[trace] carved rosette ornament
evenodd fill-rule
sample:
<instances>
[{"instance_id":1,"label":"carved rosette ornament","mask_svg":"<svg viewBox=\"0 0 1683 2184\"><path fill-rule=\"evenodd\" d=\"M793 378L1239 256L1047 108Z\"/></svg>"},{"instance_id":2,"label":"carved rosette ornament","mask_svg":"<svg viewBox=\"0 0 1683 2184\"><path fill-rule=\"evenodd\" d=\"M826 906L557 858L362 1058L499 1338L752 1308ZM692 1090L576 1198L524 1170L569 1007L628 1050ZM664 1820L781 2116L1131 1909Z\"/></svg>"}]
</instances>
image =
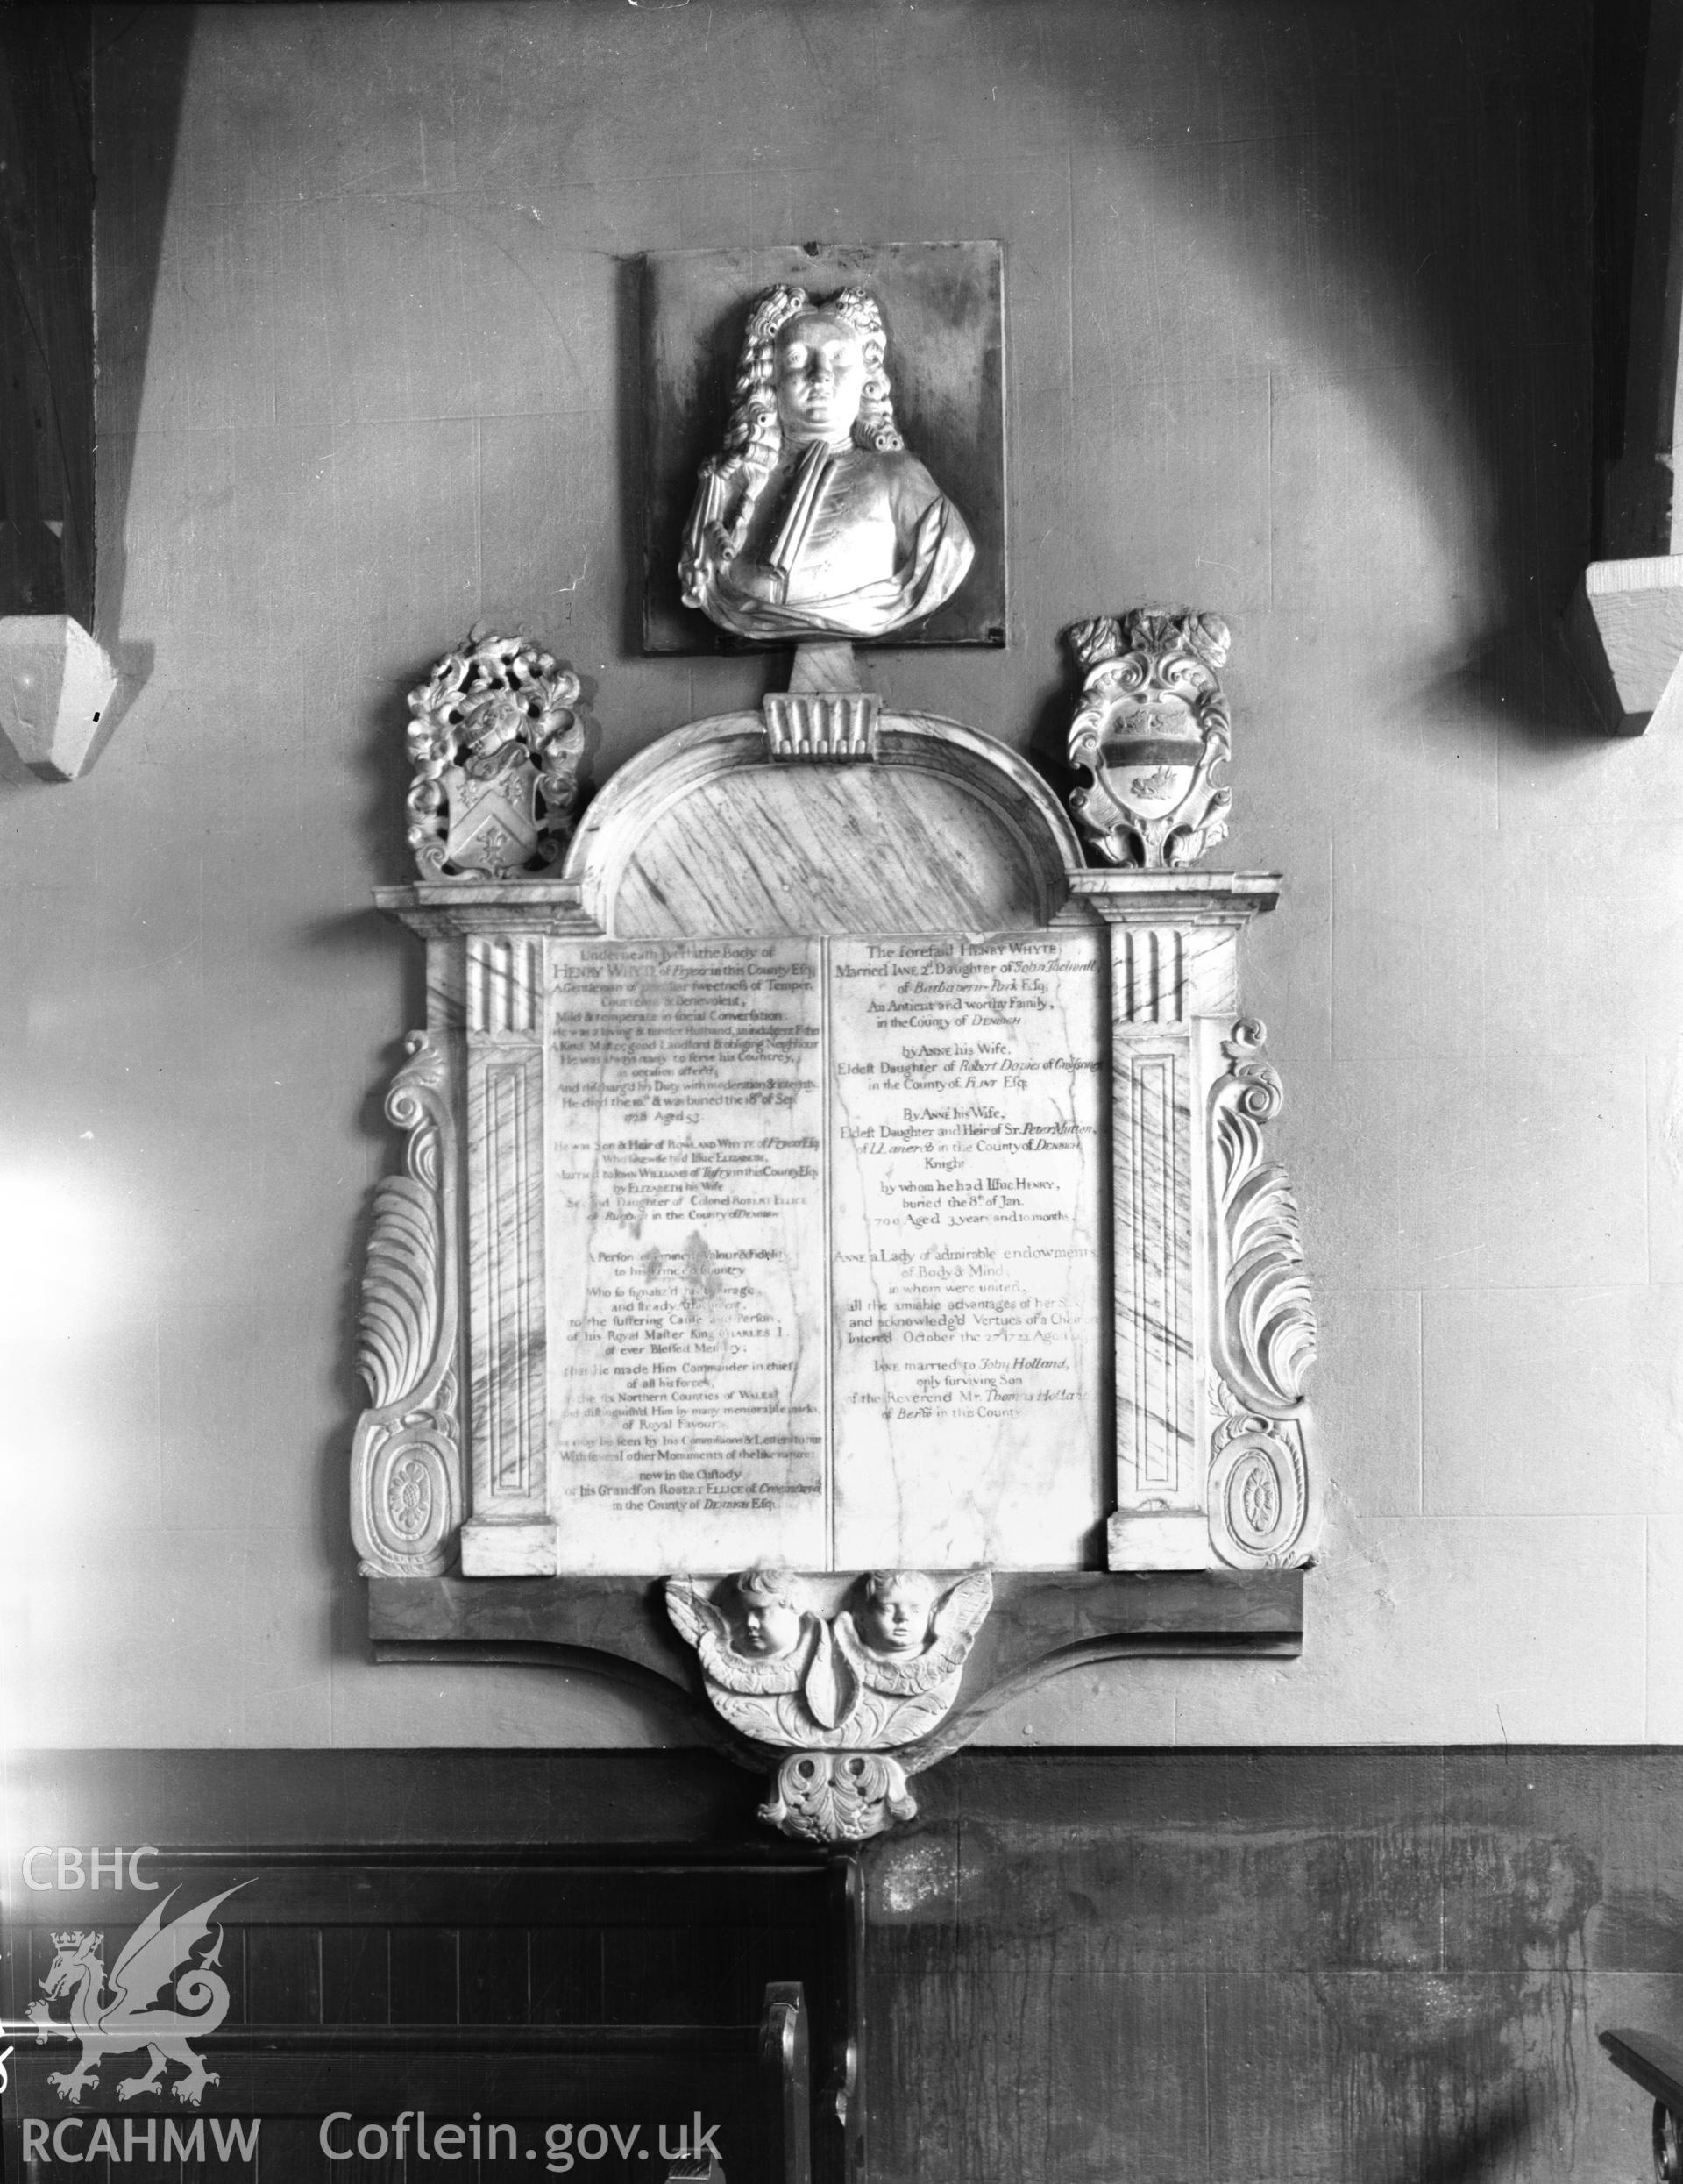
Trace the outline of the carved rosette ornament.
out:
<instances>
[{"instance_id":1,"label":"carved rosette ornament","mask_svg":"<svg viewBox=\"0 0 1683 2184\"><path fill-rule=\"evenodd\" d=\"M992 1577L985 1568L969 1571L948 1587L920 1570L875 1570L858 1582L842 1609L828 1618L813 1610L807 1583L791 1570L763 1569L745 1572L713 1590L690 1576L671 1576L665 1589L669 1618L697 1652L705 1692L715 1712L737 1732L758 1744L799 1752L779 1769L778 1796L762 1815L791 1834L829 1840L859 1840L916 1811L901 1764L884 1757L882 1748L911 1745L944 1720L958 1697L965 1661L992 1603Z\"/></svg>"},{"instance_id":2,"label":"carved rosette ornament","mask_svg":"<svg viewBox=\"0 0 1683 2184\"><path fill-rule=\"evenodd\" d=\"M1228 626L1214 614L1148 607L1076 624L1067 635L1086 677L1069 731L1068 755L1072 765L1090 777L1091 786L1071 792L1070 803L1078 826L1100 860L1114 865L1149 869L1186 867L1225 836L1232 793L1213 778L1231 751L1231 715L1218 675L1232 648Z\"/></svg>"},{"instance_id":3,"label":"carved rosette ornament","mask_svg":"<svg viewBox=\"0 0 1683 2184\"><path fill-rule=\"evenodd\" d=\"M465 644L437 662L427 682L409 693L408 750L415 771L407 799L409 843L424 879L505 879L546 868L557 859L572 832L586 727L579 680L570 666L520 639L491 636Z\"/></svg>"},{"instance_id":4,"label":"carved rosette ornament","mask_svg":"<svg viewBox=\"0 0 1683 2184\"><path fill-rule=\"evenodd\" d=\"M1318 1514L1315 1475L1308 1455L1310 1419L1303 1388L1317 1355L1317 1328L1304 1263L1298 1213L1284 1167L1266 1156L1262 1128L1282 1110L1282 1092L1278 1073L1260 1057L1266 1033L1260 1021L1239 1018L1220 1048L1229 1069L1211 1086L1209 1103L1214 1325L1212 1399L1217 1419L1211 1439L1210 1517L1212 1540L1224 1559L1240 1569L1279 1569L1309 1561L1317 1540Z\"/></svg>"},{"instance_id":5,"label":"carved rosette ornament","mask_svg":"<svg viewBox=\"0 0 1683 2184\"><path fill-rule=\"evenodd\" d=\"M412 1576L440 1575L452 1560L463 1506L454 1232L455 1142L446 1057L425 1034L408 1038L410 1058L395 1078L385 1106L389 1118L409 1133L405 1173L378 1184L363 1288L357 1364L371 1399L357 1425L352 1448L352 1524L363 1575Z\"/></svg>"}]
</instances>

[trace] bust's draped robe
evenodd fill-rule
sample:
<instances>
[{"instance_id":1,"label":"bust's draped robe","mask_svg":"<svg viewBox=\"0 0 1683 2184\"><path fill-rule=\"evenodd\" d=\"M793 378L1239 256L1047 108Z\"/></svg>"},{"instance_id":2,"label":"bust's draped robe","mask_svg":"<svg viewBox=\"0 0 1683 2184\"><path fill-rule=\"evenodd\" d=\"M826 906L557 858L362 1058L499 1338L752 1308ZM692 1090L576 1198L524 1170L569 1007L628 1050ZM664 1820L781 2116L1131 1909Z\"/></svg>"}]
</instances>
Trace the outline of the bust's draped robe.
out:
<instances>
[{"instance_id":1,"label":"bust's draped robe","mask_svg":"<svg viewBox=\"0 0 1683 2184\"><path fill-rule=\"evenodd\" d=\"M877 452L849 444L838 448L813 445L785 449L756 500L735 555L722 561L705 534L712 523L731 534L740 522L745 474L737 465L709 464L704 471L685 542L685 600L742 637L777 642L815 634L849 637L878 637L933 612L957 590L973 558L974 545L963 518L916 456L905 450Z\"/></svg>"}]
</instances>

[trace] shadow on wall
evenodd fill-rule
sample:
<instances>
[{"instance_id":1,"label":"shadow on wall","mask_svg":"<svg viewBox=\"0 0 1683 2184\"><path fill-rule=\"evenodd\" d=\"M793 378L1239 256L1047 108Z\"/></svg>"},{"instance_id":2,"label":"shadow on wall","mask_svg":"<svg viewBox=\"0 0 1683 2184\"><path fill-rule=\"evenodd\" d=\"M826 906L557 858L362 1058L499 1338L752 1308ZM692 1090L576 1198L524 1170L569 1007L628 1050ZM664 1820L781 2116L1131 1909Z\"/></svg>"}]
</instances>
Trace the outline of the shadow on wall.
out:
<instances>
[{"instance_id":1,"label":"shadow on wall","mask_svg":"<svg viewBox=\"0 0 1683 2184\"><path fill-rule=\"evenodd\" d=\"M1428 710L1478 708L1539 743L1600 733L1559 633L1559 613L1591 550L1589 13L1558 2L1533 11L1209 8L1097 14L1078 79L1050 41L1026 39L1021 11L1001 0L976 12L1000 98L1056 103L1073 152L1076 441L1104 426L1104 406L1140 409L1168 382L1269 373L1270 603L1312 611L1318 575L1332 596L1384 556L1386 541L1342 535L1339 462L1353 453L1340 413L1363 417L1415 505L1395 510L1397 526L1431 527L1457 575L1452 595L1428 610L1420 692ZM1113 295L1083 288L1100 229L1143 236L1144 282ZM1034 738L1056 769L1069 704L1061 687ZM1181 329L1185 346L1166 357L1159 325ZM1117 611L1132 595L1083 601L1081 612ZM1149 198L1143 213L1118 193L1118 177ZM1284 418L1313 419L1304 437Z\"/></svg>"}]
</instances>

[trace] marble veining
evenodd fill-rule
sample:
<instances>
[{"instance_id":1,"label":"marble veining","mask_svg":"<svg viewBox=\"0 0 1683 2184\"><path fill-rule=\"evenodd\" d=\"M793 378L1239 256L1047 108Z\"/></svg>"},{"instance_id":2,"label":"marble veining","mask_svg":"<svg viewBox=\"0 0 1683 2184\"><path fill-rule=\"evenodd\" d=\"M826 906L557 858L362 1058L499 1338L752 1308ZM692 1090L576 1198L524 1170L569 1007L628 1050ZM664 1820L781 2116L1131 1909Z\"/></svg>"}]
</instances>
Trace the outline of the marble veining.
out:
<instances>
[{"instance_id":1,"label":"marble veining","mask_svg":"<svg viewBox=\"0 0 1683 2184\"><path fill-rule=\"evenodd\" d=\"M868 765L822 770L767 765L705 781L653 822L630 860L614 900L612 929L619 938L663 938L704 933L897 933L1019 928L1043 923L1048 905L1014 827L959 782L913 767Z\"/></svg>"},{"instance_id":2,"label":"marble veining","mask_svg":"<svg viewBox=\"0 0 1683 2184\"><path fill-rule=\"evenodd\" d=\"M491 1516L510 1510L541 1516L546 1508L541 1401L546 1342L542 1297L543 1185L540 1151L543 1104L541 1057L534 1047L522 1051L493 1047L471 1060L469 1199L470 1382L476 1516Z\"/></svg>"},{"instance_id":3,"label":"marble veining","mask_svg":"<svg viewBox=\"0 0 1683 2184\"><path fill-rule=\"evenodd\" d=\"M1117 1055L1113 1078L1118 1508L1165 1507L1198 1492L1192 1465L1195 1425L1191 1294L1191 1216L1188 1168L1190 1146L1188 1044L1130 1040Z\"/></svg>"}]
</instances>

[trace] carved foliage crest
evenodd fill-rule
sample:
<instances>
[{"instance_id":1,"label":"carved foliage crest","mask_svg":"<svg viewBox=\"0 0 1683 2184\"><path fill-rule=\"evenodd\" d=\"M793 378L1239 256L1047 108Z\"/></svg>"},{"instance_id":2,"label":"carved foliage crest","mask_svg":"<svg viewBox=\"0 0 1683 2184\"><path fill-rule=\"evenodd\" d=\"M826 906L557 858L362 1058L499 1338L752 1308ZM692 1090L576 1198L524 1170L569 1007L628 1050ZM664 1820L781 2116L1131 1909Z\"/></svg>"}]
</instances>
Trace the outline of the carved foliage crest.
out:
<instances>
[{"instance_id":1,"label":"carved foliage crest","mask_svg":"<svg viewBox=\"0 0 1683 2184\"><path fill-rule=\"evenodd\" d=\"M387 1114L409 1134L404 1174L383 1179L376 1189L359 1321L357 1367L371 1397L356 1428L352 1454L352 1526L365 1575L421 1576L442 1573L453 1555L462 1514L461 1441L456 1362L457 1305L452 1227L454 1126L445 1057L424 1034L412 1034L407 1042L410 1058L395 1078L387 1100Z\"/></svg>"},{"instance_id":2,"label":"carved foliage crest","mask_svg":"<svg viewBox=\"0 0 1683 2184\"><path fill-rule=\"evenodd\" d=\"M490 636L464 644L437 661L426 682L409 693L408 750L415 771L407 801L409 843L423 879L505 879L552 865L571 835L586 726L579 679L570 666L520 639Z\"/></svg>"},{"instance_id":3,"label":"carved foliage crest","mask_svg":"<svg viewBox=\"0 0 1683 2184\"><path fill-rule=\"evenodd\" d=\"M1222 1555L1239 1567L1285 1567L1307 1560L1314 1547L1318 1496L1309 1458L1309 1412L1303 1389L1317 1355L1317 1328L1305 1268L1299 1217L1285 1169L1267 1156L1262 1128L1282 1110L1282 1094L1278 1072L1260 1058L1266 1032L1259 1021L1239 1019L1220 1049L1228 1069L1211 1088L1210 1106L1215 1427L1211 1441L1210 1505L1212 1536Z\"/></svg>"},{"instance_id":4,"label":"carved foliage crest","mask_svg":"<svg viewBox=\"0 0 1683 2184\"><path fill-rule=\"evenodd\" d=\"M1099 858L1114 865L1159 869L1187 866L1226 836L1232 790L1214 781L1215 772L1231 755L1231 715L1218 673L1232 647L1228 626L1214 614L1149 607L1076 624L1067 634L1085 677L1068 739L1070 765L1089 776L1090 786L1073 791L1069 800L1078 825Z\"/></svg>"}]
</instances>

